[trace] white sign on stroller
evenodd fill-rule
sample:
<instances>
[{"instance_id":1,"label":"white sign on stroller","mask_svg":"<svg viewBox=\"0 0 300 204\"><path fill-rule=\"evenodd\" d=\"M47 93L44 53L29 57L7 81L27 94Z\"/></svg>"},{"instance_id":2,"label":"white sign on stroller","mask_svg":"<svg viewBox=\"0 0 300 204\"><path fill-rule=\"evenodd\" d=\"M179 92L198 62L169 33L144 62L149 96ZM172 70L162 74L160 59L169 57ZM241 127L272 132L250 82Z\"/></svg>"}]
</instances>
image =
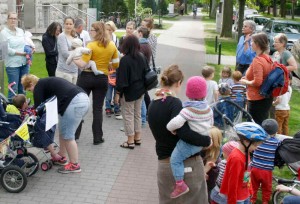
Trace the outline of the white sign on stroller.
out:
<instances>
[{"instance_id":1,"label":"white sign on stroller","mask_svg":"<svg viewBox=\"0 0 300 204\"><path fill-rule=\"evenodd\" d=\"M57 99L55 96L54 98L45 103L46 109L46 122L45 131L47 131L51 128L58 123L58 114L57 103Z\"/></svg>"}]
</instances>

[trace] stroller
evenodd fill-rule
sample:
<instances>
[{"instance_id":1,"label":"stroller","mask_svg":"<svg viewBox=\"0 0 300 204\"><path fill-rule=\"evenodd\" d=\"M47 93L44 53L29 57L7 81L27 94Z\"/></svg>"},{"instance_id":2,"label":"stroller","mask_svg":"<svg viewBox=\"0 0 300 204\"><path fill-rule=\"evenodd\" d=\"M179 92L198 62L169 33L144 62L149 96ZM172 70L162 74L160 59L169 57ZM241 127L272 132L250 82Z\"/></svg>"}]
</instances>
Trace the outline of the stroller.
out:
<instances>
[{"instance_id":1,"label":"stroller","mask_svg":"<svg viewBox=\"0 0 300 204\"><path fill-rule=\"evenodd\" d=\"M275 158L275 162L274 160L275 165L279 167L280 168L284 166L286 164L290 170L294 173L297 177L300 169L300 131L294 135L294 138L289 139L284 139L279 146L276 151Z\"/></svg>"},{"instance_id":2,"label":"stroller","mask_svg":"<svg viewBox=\"0 0 300 204\"><path fill-rule=\"evenodd\" d=\"M249 121L254 122L252 116L243 108L237 103L229 99L222 99L217 102L212 104L211 107L213 111L214 119L214 126L218 127L219 129L223 131L223 141L224 143L230 140L237 140L238 138L233 128L234 125L239 123L243 121L243 117L247 121Z\"/></svg>"}]
</instances>

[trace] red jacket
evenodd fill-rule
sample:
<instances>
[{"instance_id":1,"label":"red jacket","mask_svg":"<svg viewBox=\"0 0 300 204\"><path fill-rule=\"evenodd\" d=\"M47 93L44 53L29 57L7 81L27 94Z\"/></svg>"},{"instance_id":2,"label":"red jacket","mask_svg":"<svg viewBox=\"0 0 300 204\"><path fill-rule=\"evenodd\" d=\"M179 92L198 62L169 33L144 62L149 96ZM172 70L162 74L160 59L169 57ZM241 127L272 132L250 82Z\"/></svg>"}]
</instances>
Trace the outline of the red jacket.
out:
<instances>
[{"instance_id":1,"label":"red jacket","mask_svg":"<svg viewBox=\"0 0 300 204\"><path fill-rule=\"evenodd\" d=\"M241 201L245 200L250 197L249 187L250 183L250 171L245 171L245 165L246 161L245 154L241 152L238 148L237 148L233 150L228 158L224 175L221 187L220 192L221 193L227 196L228 200L227 203L230 204L235 204L238 202L236 201ZM248 158L248 161L250 161L250 158Z\"/></svg>"}]
</instances>

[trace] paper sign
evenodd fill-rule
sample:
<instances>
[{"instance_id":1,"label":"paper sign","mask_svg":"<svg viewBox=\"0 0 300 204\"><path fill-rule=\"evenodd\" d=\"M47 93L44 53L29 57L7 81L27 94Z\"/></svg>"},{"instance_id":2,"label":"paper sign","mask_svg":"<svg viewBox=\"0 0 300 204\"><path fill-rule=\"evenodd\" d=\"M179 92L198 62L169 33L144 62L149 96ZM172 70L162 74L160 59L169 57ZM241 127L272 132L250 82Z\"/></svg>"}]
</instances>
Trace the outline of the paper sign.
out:
<instances>
[{"instance_id":1,"label":"paper sign","mask_svg":"<svg viewBox=\"0 0 300 204\"><path fill-rule=\"evenodd\" d=\"M47 131L51 128L58 123L58 114L57 103L57 99L55 96L55 98L49 101L45 104L46 108L46 122L45 131Z\"/></svg>"},{"instance_id":2,"label":"paper sign","mask_svg":"<svg viewBox=\"0 0 300 204\"><path fill-rule=\"evenodd\" d=\"M17 135L25 141L29 140L29 133L28 129L27 122L26 122L22 124L15 132Z\"/></svg>"}]
</instances>

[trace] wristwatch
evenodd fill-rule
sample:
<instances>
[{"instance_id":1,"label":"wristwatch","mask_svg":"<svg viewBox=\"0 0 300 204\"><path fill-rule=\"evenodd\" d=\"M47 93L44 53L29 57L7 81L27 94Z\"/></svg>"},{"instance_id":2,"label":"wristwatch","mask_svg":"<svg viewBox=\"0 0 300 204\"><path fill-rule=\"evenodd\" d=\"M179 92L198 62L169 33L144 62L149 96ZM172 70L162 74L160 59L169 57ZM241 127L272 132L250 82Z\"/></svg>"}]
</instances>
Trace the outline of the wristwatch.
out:
<instances>
[{"instance_id":1,"label":"wristwatch","mask_svg":"<svg viewBox=\"0 0 300 204\"><path fill-rule=\"evenodd\" d=\"M295 187L290 187L288 192L291 193L292 193L292 192L294 188Z\"/></svg>"}]
</instances>

